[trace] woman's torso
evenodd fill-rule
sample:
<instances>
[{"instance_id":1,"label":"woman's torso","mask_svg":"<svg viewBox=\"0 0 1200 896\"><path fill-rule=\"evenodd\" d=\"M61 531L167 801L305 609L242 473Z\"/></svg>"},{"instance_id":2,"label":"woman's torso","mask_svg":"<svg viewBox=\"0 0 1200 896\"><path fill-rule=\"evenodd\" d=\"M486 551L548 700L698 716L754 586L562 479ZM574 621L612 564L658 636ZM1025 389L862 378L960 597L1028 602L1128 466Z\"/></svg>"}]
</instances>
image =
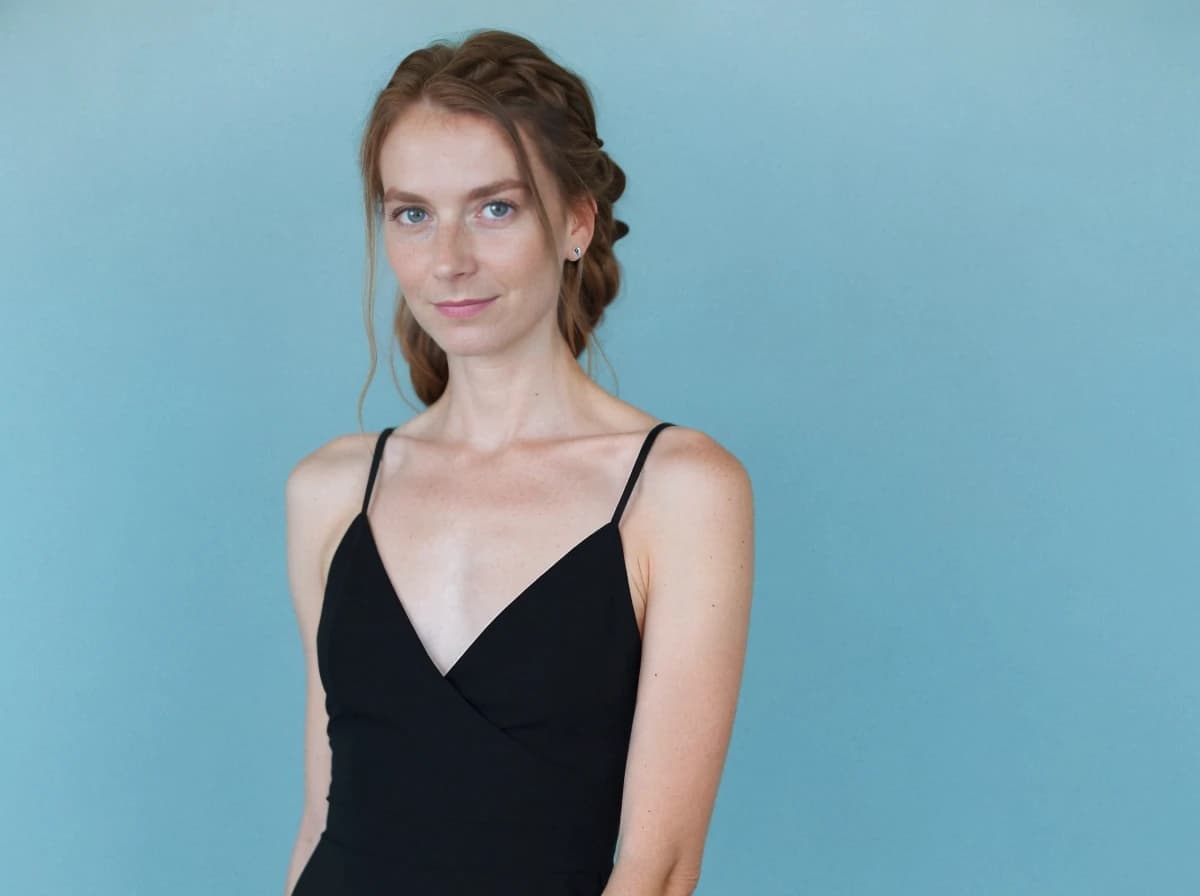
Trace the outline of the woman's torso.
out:
<instances>
[{"instance_id":1,"label":"woman's torso","mask_svg":"<svg viewBox=\"0 0 1200 896\"><path fill-rule=\"evenodd\" d=\"M389 893L599 895L611 870L641 653L640 621L620 524L649 450L665 421L641 436L622 491L604 517L575 525L553 515L530 522L529 510L589 488L550 463L516 487L502 475L511 517L477 517L474 528L451 496L463 491L430 488L437 476L388 479L393 467L381 463L392 430L383 431L376 442L361 511L349 524L331 559L317 635L317 658L325 694L332 762L327 825L293 895ZM504 557L506 545L524 545L524 557ZM434 621L456 613L456 621L439 631ZM490 527L491 548L480 533ZM479 547L464 554L462 541Z\"/></svg>"}]
</instances>

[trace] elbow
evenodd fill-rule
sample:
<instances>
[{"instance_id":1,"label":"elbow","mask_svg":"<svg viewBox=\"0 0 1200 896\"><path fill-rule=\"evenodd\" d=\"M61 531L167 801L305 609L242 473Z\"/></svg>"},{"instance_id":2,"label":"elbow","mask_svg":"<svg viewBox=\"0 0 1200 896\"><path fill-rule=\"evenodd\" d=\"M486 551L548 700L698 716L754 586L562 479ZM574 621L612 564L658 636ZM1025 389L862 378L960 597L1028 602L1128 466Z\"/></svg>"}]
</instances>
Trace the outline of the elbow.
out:
<instances>
[{"instance_id":1,"label":"elbow","mask_svg":"<svg viewBox=\"0 0 1200 896\"><path fill-rule=\"evenodd\" d=\"M700 875L699 869L691 866L675 867L667 878L663 891L663 896L692 896L698 885Z\"/></svg>"},{"instance_id":2,"label":"elbow","mask_svg":"<svg viewBox=\"0 0 1200 896\"><path fill-rule=\"evenodd\" d=\"M700 874L699 866L693 863L676 862L672 864L618 861L602 896L692 896L698 885Z\"/></svg>"},{"instance_id":3,"label":"elbow","mask_svg":"<svg viewBox=\"0 0 1200 896\"><path fill-rule=\"evenodd\" d=\"M327 818L324 805L315 809L306 808L302 814L299 829L299 839L306 841L317 841L325 830Z\"/></svg>"}]
</instances>

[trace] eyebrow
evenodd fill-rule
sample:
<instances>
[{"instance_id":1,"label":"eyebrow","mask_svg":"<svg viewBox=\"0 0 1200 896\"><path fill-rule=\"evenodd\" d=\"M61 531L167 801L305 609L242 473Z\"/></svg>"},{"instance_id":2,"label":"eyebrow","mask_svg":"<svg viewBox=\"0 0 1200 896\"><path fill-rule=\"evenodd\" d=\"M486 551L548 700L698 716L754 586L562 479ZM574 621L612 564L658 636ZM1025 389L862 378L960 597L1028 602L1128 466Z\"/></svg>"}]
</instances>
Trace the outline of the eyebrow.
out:
<instances>
[{"instance_id":1,"label":"eyebrow","mask_svg":"<svg viewBox=\"0 0 1200 896\"><path fill-rule=\"evenodd\" d=\"M506 178L473 189L466 194L465 198L469 201L476 199L508 189L528 190L528 186L525 181L513 178ZM384 196L385 201L419 202L429 204L425 198L413 193L394 188L388 188Z\"/></svg>"}]
</instances>

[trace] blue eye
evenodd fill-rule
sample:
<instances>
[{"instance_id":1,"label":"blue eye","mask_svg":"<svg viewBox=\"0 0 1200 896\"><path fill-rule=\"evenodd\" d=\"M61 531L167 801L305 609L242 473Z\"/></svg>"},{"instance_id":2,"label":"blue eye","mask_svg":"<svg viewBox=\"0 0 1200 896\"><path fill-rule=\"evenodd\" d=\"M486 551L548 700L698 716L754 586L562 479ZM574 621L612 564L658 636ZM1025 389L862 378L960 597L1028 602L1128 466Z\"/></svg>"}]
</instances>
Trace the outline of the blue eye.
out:
<instances>
[{"instance_id":1,"label":"blue eye","mask_svg":"<svg viewBox=\"0 0 1200 896\"><path fill-rule=\"evenodd\" d=\"M485 209L499 206L509 210L508 214L500 215L493 219L508 217L511 216L511 212L516 210L516 206L509 202L496 200L488 203L484 207Z\"/></svg>"},{"instance_id":2,"label":"blue eye","mask_svg":"<svg viewBox=\"0 0 1200 896\"><path fill-rule=\"evenodd\" d=\"M395 208L389 215L390 220L405 225L415 225L423 223L428 218L428 214L424 209L414 206L404 206ZM492 213L486 216L490 220L502 220L512 216L518 206L508 201L496 200L487 203L482 207L486 210L491 210Z\"/></svg>"},{"instance_id":3,"label":"blue eye","mask_svg":"<svg viewBox=\"0 0 1200 896\"><path fill-rule=\"evenodd\" d=\"M427 214L424 210L417 207L399 207L393 211L390 217L393 221L400 220L403 215L414 212L423 215ZM421 219L415 221L410 218L403 218L402 223L413 224L421 223Z\"/></svg>"}]
</instances>

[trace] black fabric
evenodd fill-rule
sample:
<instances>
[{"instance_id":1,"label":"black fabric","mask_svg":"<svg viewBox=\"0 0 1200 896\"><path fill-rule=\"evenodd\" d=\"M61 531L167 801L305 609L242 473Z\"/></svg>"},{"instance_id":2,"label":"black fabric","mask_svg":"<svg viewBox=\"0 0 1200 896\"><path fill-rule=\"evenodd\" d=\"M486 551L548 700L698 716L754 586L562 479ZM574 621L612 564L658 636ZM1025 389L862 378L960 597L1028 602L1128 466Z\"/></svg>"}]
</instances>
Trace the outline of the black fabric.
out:
<instances>
[{"instance_id":1,"label":"black fabric","mask_svg":"<svg viewBox=\"0 0 1200 896\"><path fill-rule=\"evenodd\" d=\"M351 522L332 558L316 639L319 672L325 689L332 768L326 828L292 892L297 896L599 896L612 872L624 777L642 651L618 522L656 434L672 423L661 422L647 433L612 518L567 551L498 614L444 676L428 656L385 572L366 510L390 427L379 434L360 514Z\"/></svg>"}]
</instances>

